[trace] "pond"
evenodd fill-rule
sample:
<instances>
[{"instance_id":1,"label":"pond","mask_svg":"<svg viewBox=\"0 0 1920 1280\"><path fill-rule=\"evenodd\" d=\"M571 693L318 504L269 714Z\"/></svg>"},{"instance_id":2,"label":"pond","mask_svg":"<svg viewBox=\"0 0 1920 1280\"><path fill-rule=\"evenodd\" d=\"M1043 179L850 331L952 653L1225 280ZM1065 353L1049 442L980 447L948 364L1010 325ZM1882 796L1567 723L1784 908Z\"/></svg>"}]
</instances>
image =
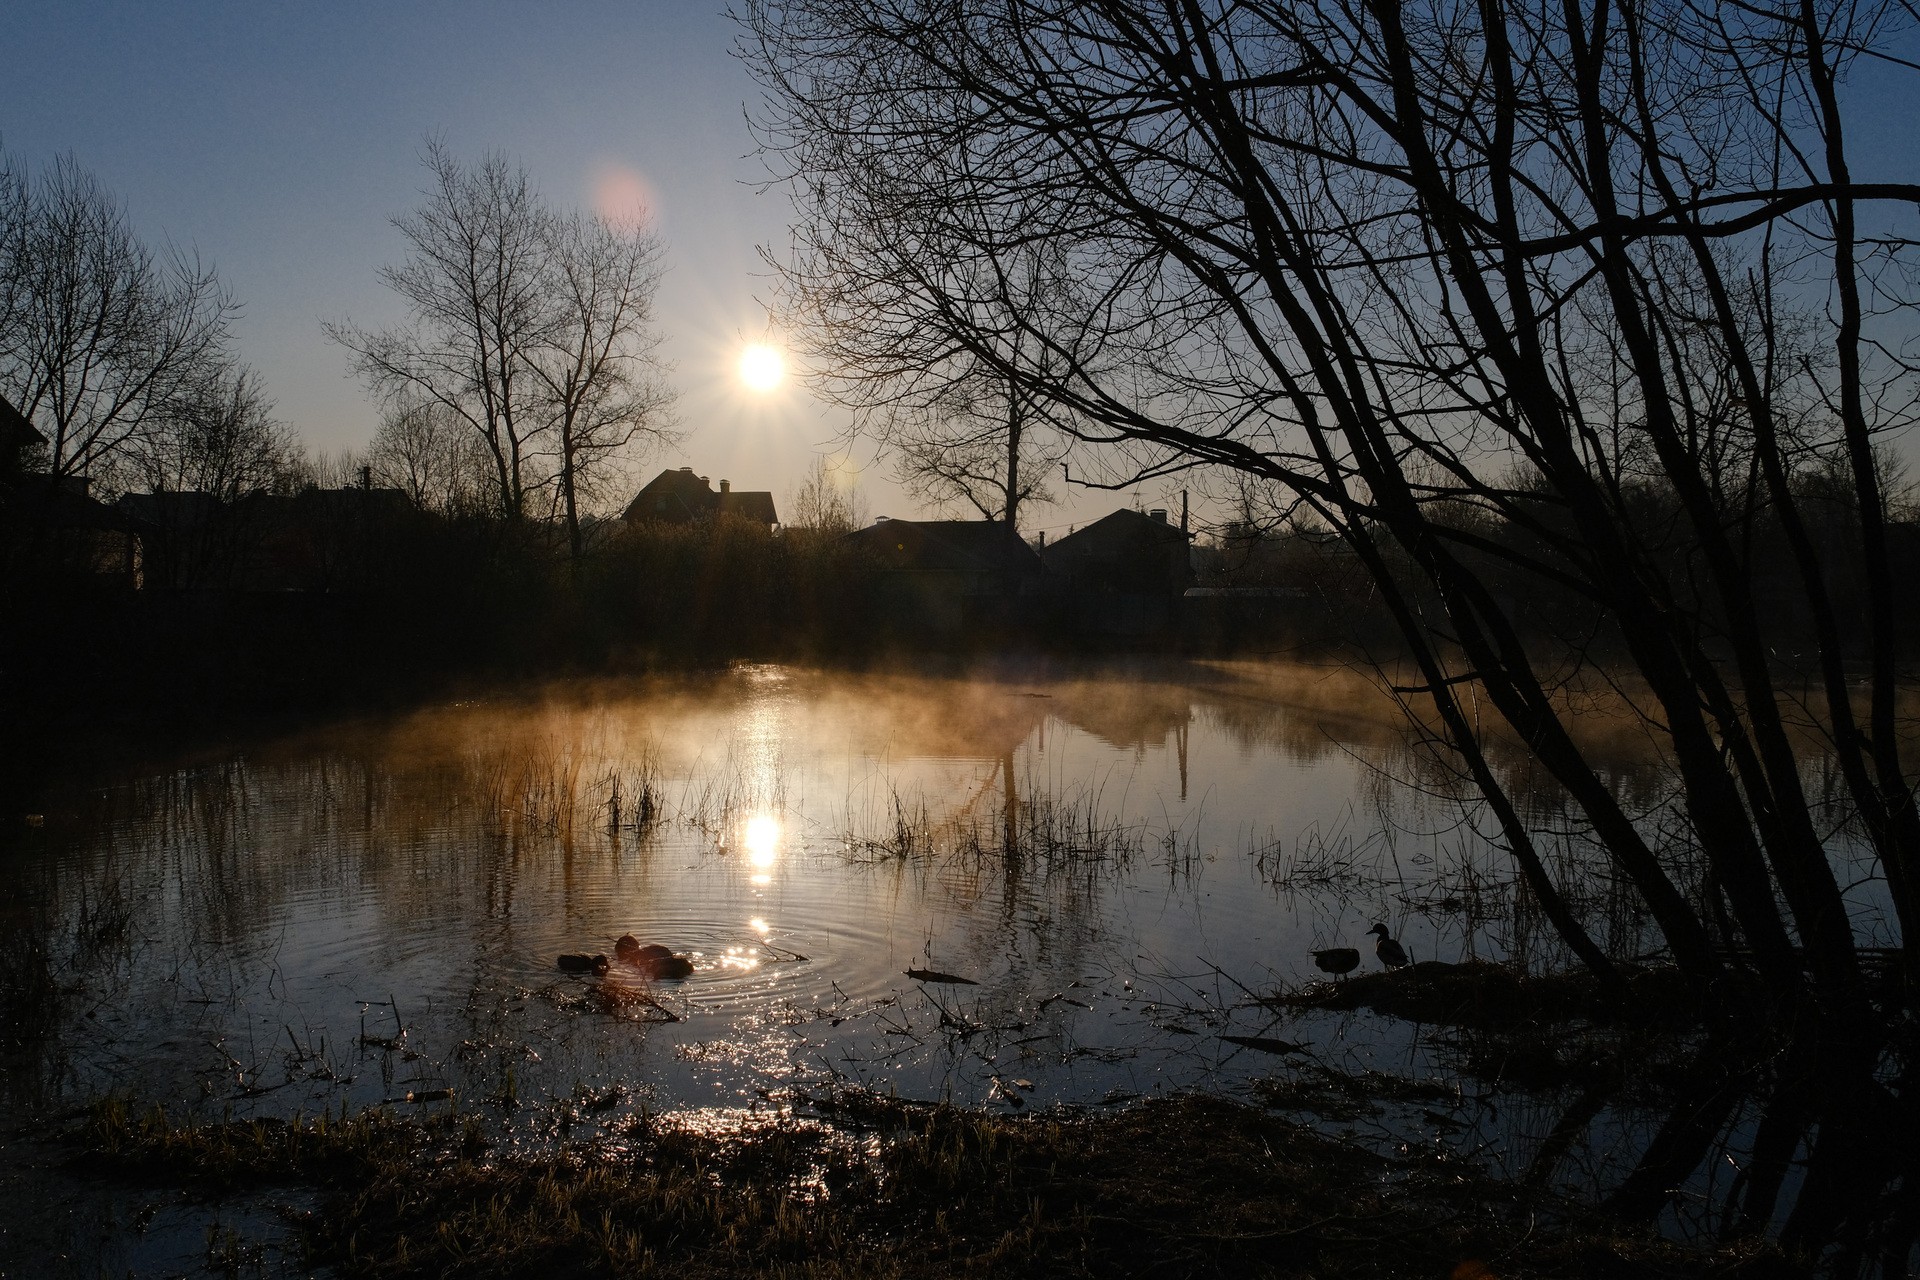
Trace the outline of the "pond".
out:
<instances>
[{"instance_id":1,"label":"pond","mask_svg":"<svg viewBox=\"0 0 1920 1280\"><path fill-rule=\"evenodd\" d=\"M571 686L342 725L130 778L88 795L32 835L29 912L55 961L59 1030L10 1082L13 1105L89 1096L105 1088L289 1110L436 1090L537 1095L623 1084L653 1106L738 1105L793 1081L842 1077L919 1096L983 1103L1016 1086L1032 1102L1084 1101L1227 1081L1264 1065L1216 1039L1240 992L1317 978L1311 948L1365 944L1373 920L1387 921L1418 958L1501 944L1466 912L1408 913L1447 871L1505 877L1484 848L1422 830L1392 778L1407 752L1392 717L1349 672L1218 668L1018 677L854 676L756 665L709 677ZM654 983L622 964L604 977L559 972L560 953L609 953L623 933L690 957L691 978ZM1305 898L1284 888L1302 861L1401 867L1367 893ZM968 978L971 984L915 982L908 969Z\"/></svg>"},{"instance_id":2,"label":"pond","mask_svg":"<svg viewBox=\"0 0 1920 1280\"><path fill-rule=\"evenodd\" d=\"M1395 1106L1348 1110L1338 1121L1382 1141L1439 1143L1517 1168L1534 1164L1565 1103L1461 1081L1456 1058L1417 1025L1356 1013L1280 1014L1252 997L1320 980L1313 949L1360 947L1362 972L1379 968L1367 930L1381 921L1417 960L1508 959L1540 969L1566 964L1458 783L1411 739L1397 707L1366 674L1335 666L1165 664L1083 670L1004 668L961 675L851 674L759 665L699 676L574 683L345 723L138 771L76 793L14 839L4 961L14 1027L0 1087L11 1112L47 1116L113 1090L218 1118L383 1104L474 1109L534 1143L647 1108L721 1123L807 1089L853 1084L914 1098L1011 1109L1104 1105L1193 1088L1245 1095L1287 1065L1437 1082ZM1615 1105L1591 1107L1583 1146L1555 1177L1597 1193L1629 1172L1659 1116ZM1574 897L1607 945L1623 956L1652 946L1637 912L1596 876ZM605 974L563 972L561 954L612 954L625 933L687 957L690 976L658 981L615 959ZM1614 786L1655 795L1658 764L1624 738L1610 756ZM1869 939L1886 928L1869 878L1856 878L1857 928ZM1556 866L1578 868L1580 840L1569 835Z\"/></svg>"}]
</instances>

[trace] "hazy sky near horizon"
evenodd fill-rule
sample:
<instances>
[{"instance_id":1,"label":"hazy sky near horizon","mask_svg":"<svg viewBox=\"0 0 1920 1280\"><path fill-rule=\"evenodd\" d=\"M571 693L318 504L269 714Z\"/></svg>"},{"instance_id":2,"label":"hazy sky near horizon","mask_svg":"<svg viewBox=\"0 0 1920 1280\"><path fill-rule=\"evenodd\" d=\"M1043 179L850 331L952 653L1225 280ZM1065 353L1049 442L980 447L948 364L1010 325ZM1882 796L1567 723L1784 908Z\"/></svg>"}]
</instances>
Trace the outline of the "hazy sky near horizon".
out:
<instances>
[{"instance_id":1,"label":"hazy sky near horizon","mask_svg":"<svg viewBox=\"0 0 1920 1280\"><path fill-rule=\"evenodd\" d=\"M261 372L282 416L317 450L365 445L378 412L320 326L333 318L380 326L401 318L396 299L376 279L378 266L401 259L404 247L388 220L420 202L422 139L436 132L463 158L496 148L523 162L550 199L583 206L645 198L667 243L669 269L656 309L688 441L647 466L680 465L785 499L816 452L835 453L846 418L791 383L773 397L747 394L734 372L739 349L769 332L760 304L771 284L756 246L785 243L786 197L757 187L766 174L745 116L759 91L731 50L737 31L721 0L570 0L542 5L506 0L262 4L230 0L14 0L6 14L7 75L0 77L0 145L34 166L67 151L124 200L143 234L198 251L245 306L236 328L239 353ZM1869 65L1853 78L1855 177L1912 181L1920 164L1911 73ZM1134 502L1128 493L1069 491L1023 524L1061 529ZM910 515L913 510L877 468L861 477L874 514Z\"/></svg>"}]
</instances>

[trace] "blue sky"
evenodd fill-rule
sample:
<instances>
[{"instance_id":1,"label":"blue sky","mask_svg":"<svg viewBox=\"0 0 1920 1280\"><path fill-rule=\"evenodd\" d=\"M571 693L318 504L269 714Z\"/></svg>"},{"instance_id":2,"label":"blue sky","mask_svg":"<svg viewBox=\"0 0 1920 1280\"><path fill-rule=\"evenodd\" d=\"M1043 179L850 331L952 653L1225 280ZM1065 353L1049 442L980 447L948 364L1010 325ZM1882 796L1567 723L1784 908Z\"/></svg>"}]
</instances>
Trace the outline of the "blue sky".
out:
<instances>
[{"instance_id":1,"label":"blue sky","mask_svg":"<svg viewBox=\"0 0 1920 1280\"><path fill-rule=\"evenodd\" d=\"M6 7L6 74L0 77L0 143L33 164L69 151L124 199L143 232L201 252L246 306L237 328L240 352L263 373L283 417L319 450L365 444L376 412L319 326L327 318L382 325L399 317L374 271L403 252L387 220L418 202L420 141L435 130L462 156L498 148L524 161L550 198L590 205L601 190L648 191L670 254L658 312L689 438L681 452L657 460L785 496L815 453L833 450L845 416L813 403L796 386L768 399L742 394L732 369L740 345L766 332L757 298L769 287L755 245L784 241L785 197L755 188L763 173L744 114L757 89L730 51L736 28L717 0L578 0L541 4L488 0L310 0L300 3L181 0L14 2ZM1869 65L1853 81L1855 177L1912 181L1920 170L1913 73ZM1131 502L1129 494L1081 493L1030 522L1035 527L1082 521ZM910 515L912 505L872 470L863 479L875 513Z\"/></svg>"},{"instance_id":2,"label":"blue sky","mask_svg":"<svg viewBox=\"0 0 1920 1280\"><path fill-rule=\"evenodd\" d=\"M421 139L436 130L463 156L497 147L525 162L548 197L589 206L601 190L648 192L670 252L658 310L689 439L680 453L657 459L784 496L816 450L830 450L845 419L791 387L765 400L740 393L732 364L742 342L764 335L766 278L755 245L783 239L785 197L754 188L763 173L743 112L757 89L729 51L736 28L717 5L598 0L542 5L475 0L458 3L111 3L68 0L7 7L7 74L0 81L0 143L32 164L68 151L122 197L145 234L199 251L246 307L236 330L242 355L260 369L283 417L316 449L362 445L373 430L375 410L319 328L325 318L384 324L399 314L374 272L403 251L387 220L418 202ZM909 514L890 487L867 476L876 512Z\"/></svg>"}]
</instances>

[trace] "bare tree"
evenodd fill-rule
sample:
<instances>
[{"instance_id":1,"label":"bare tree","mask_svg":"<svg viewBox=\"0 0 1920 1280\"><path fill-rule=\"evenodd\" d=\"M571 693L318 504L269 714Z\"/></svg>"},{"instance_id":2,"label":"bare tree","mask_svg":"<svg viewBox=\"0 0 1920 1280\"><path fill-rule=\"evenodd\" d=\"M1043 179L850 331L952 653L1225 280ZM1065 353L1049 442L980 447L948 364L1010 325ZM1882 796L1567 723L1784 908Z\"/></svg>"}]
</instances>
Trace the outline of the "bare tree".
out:
<instances>
[{"instance_id":1,"label":"bare tree","mask_svg":"<svg viewBox=\"0 0 1920 1280\"><path fill-rule=\"evenodd\" d=\"M894 470L901 484L914 498L942 507L958 503L973 508L983 519L1017 525L1020 513L1027 503L1047 503L1055 500L1045 475L1062 457L1061 438L1048 431L1031 410L1027 393L1018 384L1003 379L972 378L956 381L922 406L898 407L886 427L885 442L894 452Z\"/></svg>"},{"instance_id":2,"label":"bare tree","mask_svg":"<svg viewBox=\"0 0 1920 1280\"><path fill-rule=\"evenodd\" d=\"M228 579L263 534L261 507L245 500L256 494L291 490L307 476L311 465L288 426L276 420L258 376L245 366L224 369L175 406L158 428L133 440L112 471L119 486L131 491L142 487L150 493L137 512L153 524L142 532L148 585L175 587L208 586Z\"/></svg>"},{"instance_id":3,"label":"bare tree","mask_svg":"<svg viewBox=\"0 0 1920 1280\"><path fill-rule=\"evenodd\" d=\"M839 187L802 180L795 195L811 213L795 229L793 253L778 266L785 283L778 300L785 327L808 353L817 392L853 410L853 431L870 436L893 455L895 474L911 495L940 506L961 505L1016 526L1023 503L1053 501L1046 474L1064 460L1072 435L1049 420L1068 411L1052 399L1033 395L1027 384L1050 377L1053 361L1047 326L1071 310L1071 265L1030 233L1026 208L1019 199L948 205L879 171L868 171L862 191L864 213L852 216ZM836 162L859 163L847 148L835 148Z\"/></svg>"},{"instance_id":4,"label":"bare tree","mask_svg":"<svg viewBox=\"0 0 1920 1280\"><path fill-rule=\"evenodd\" d=\"M176 416L218 372L236 304L220 289L213 271L185 253L155 254L135 235L123 206L71 157L59 157L35 177L10 158L0 156L0 390L48 436L47 460L56 478L109 470Z\"/></svg>"},{"instance_id":5,"label":"bare tree","mask_svg":"<svg viewBox=\"0 0 1920 1280\"><path fill-rule=\"evenodd\" d=\"M1856 945L1822 832L1853 814L1879 861L1904 932L1920 927L1920 817L1901 757L1886 499L1873 444L1912 422L1914 371L1898 357L1916 244L1889 211L1920 198L1920 186L1851 178L1839 84L1852 61L1877 56L1903 5L1602 0L1313 3L792 0L748 5L749 57L768 92L766 139L802 210L788 284L842 328L867 327L864 377L899 378L925 332L1019 385L1059 428L1117 451L1137 478L1200 465L1238 471L1282 486L1345 540L1395 619L1420 677L1407 687L1479 793L1521 876L1574 953L1602 975L1613 966L1541 856L1540 840L1489 760L1477 707L1491 708L1561 787L1684 968L1705 974L1741 948L1784 990L1811 981L1840 1010L1863 1009ZM1611 680L1615 663L1635 671L1634 711L1658 734L1677 799L1674 822L1652 830L1627 809L1571 729L1567 682ZM1814 454L1844 457L1858 511L1851 547L1869 579L1861 613L1833 593L1833 562L1808 534L1793 477ZM981 310L964 267L1001 259L1004 227L1067 269L1046 308ZM1845 801L1830 809L1803 784L1808 748L1790 724L1802 679L1820 689L1822 745L1844 775ZM1763 581L1811 621L1810 664L1798 666L1757 597ZM1858 634L1868 663L1863 724L1847 676ZM1583 634L1535 620L1550 599L1589 623ZM1046 353L1041 362L1008 357L1010 331Z\"/></svg>"},{"instance_id":6,"label":"bare tree","mask_svg":"<svg viewBox=\"0 0 1920 1280\"><path fill-rule=\"evenodd\" d=\"M247 494L280 488L296 468L301 449L288 427L273 417L273 406L253 369L239 367L224 371L175 404L160 427L133 442L123 468L125 479L156 492L199 492L229 503Z\"/></svg>"},{"instance_id":7,"label":"bare tree","mask_svg":"<svg viewBox=\"0 0 1920 1280\"><path fill-rule=\"evenodd\" d=\"M447 515L475 514L487 509L493 459L469 424L442 404L429 400L403 399L385 410L368 449L366 462L379 485L401 489L417 507Z\"/></svg>"},{"instance_id":8,"label":"bare tree","mask_svg":"<svg viewBox=\"0 0 1920 1280\"><path fill-rule=\"evenodd\" d=\"M785 505L789 513L786 527L839 533L850 532L867 524L868 510L865 499L851 479L843 479L824 457L816 456L810 465L806 477L789 497Z\"/></svg>"},{"instance_id":9,"label":"bare tree","mask_svg":"<svg viewBox=\"0 0 1920 1280\"><path fill-rule=\"evenodd\" d=\"M525 170L497 154L486 155L473 167L464 166L437 138L428 140L422 159L431 179L421 208L392 220L411 251L402 263L381 268L380 277L407 304L408 322L392 329L370 332L347 322L326 325L328 336L348 349L363 380L388 403L434 403L465 424L478 436L489 457L500 515L516 522L526 513L528 492L541 483L536 461L550 417L540 407L541 390L526 370L530 348L544 333L548 217Z\"/></svg>"},{"instance_id":10,"label":"bare tree","mask_svg":"<svg viewBox=\"0 0 1920 1280\"><path fill-rule=\"evenodd\" d=\"M672 397L655 354L659 340L651 325L653 296L660 276L662 251L658 239L640 225L618 226L602 218L576 212L546 217L541 297L542 321L522 354L550 420L558 456L557 491L575 564L583 552L579 507L607 482L626 478L623 462L638 441L657 443L671 439L666 413Z\"/></svg>"}]
</instances>

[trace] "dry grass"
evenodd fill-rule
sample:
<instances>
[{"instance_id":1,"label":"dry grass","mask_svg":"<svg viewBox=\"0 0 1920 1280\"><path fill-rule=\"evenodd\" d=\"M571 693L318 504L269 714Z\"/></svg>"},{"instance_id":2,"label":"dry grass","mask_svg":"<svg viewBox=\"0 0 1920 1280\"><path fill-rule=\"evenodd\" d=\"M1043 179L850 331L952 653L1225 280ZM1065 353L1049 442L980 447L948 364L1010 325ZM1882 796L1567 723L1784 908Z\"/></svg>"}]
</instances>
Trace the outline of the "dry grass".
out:
<instances>
[{"instance_id":1,"label":"dry grass","mask_svg":"<svg viewBox=\"0 0 1920 1280\"><path fill-rule=\"evenodd\" d=\"M1619 1229L1562 1200L1486 1180L1457 1162L1426 1155L1384 1160L1257 1109L1216 1099L1181 1097L1099 1116L1060 1114L1008 1118L851 1093L814 1101L815 1119L786 1112L717 1133L642 1119L617 1144L538 1155L500 1153L457 1116L415 1124L379 1112L303 1122L183 1126L110 1103L98 1109L89 1134L93 1161L132 1177L236 1185L278 1180L317 1187L322 1205L301 1224L313 1261L364 1277L785 1276L795 1277L1050 1276L1644 1276L1713 1274L1764 1257L1764 1245L1700 1251Z\"/></svg>"}]
</instances>

